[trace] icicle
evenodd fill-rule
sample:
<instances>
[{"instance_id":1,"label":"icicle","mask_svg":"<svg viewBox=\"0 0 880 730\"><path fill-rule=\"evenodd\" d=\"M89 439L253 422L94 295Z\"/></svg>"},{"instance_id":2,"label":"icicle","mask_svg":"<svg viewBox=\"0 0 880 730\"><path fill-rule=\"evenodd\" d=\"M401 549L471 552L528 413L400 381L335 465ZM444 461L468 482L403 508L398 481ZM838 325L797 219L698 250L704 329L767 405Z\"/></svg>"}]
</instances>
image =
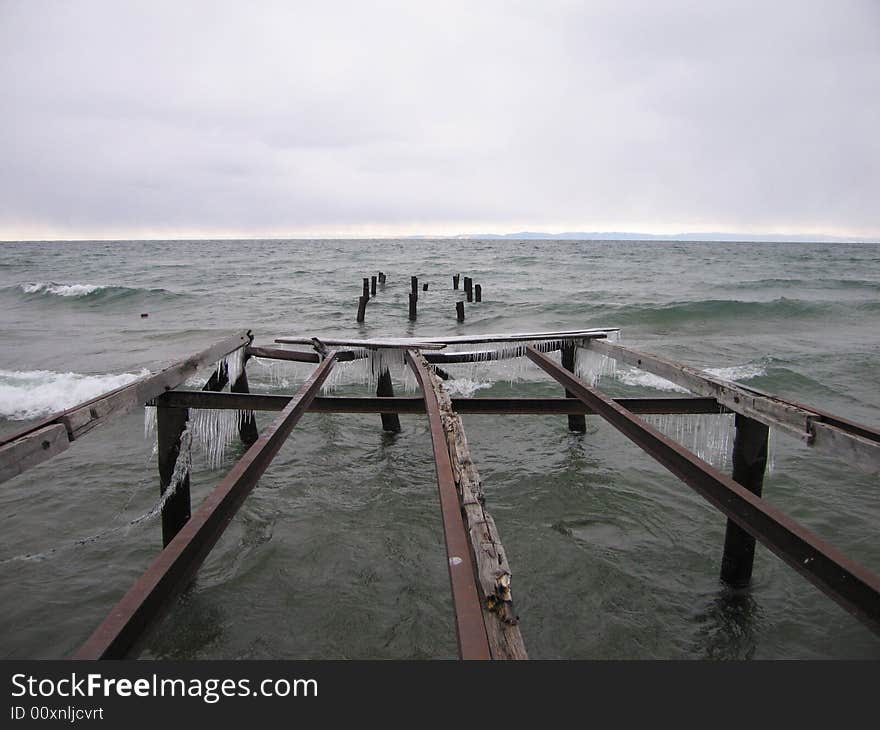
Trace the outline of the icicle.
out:
<instances>
[{"instance_id":1,"label":"icicle","mask_svg":"<svg viewBox=\"0 0 880 730\"><path fill-rule=\"evenodd\" d=\"M644 420L652 425L658 430L673 439L705 461L722 470L727 468L731 458L732 438L734 420L732 414L710 414L680 415L663 414L644 416Z\"/></svg>"},{"instance_id":2,"label":"icicle","mask_svg":"<svg viewBox=\"0 0 880 730\"><path fill-rule=\"evenodd\" d=\"M244 370L245 354L245 347L242 346L227 355L222 361L226 366L228 377L228 382L230 386L236 382ZM218 373L223 366L218 364Z\"/></svg>"},{"instance_id":3,"label":"icicle","mask_svg":"<svg viewBox=\"0 0 880 730\"><path fill-rule=\"evenodd\" d=\"M238 437L239 425L249 412L229 409L190 409L190 421L194 437L199 443L204 452L208 468L213 470L219 468L223 462L227 446Z\"/></svg>"},{"instance_id":4,"label":"icicle","mask_svg":"<svg viewBox=\"0 0 880 730\"><path fill-rule=\"evenodd\" d=\"M145 406L144 411L144 439L149 440L156 434L157 420L157 408L154 406Z\"/></svg>"}]
</instances>

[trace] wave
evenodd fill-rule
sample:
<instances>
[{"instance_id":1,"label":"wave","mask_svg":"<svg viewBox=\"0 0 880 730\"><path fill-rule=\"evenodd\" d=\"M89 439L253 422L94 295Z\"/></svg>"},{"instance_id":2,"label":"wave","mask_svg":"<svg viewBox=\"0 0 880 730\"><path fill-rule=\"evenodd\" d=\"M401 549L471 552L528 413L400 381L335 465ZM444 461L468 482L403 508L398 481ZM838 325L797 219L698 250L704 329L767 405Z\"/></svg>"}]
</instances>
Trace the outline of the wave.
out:
<instances>
[{"instance_id":1,"label":"wave","mask_svg":"<svg viewBox=\"0 0 880 730\"><path fill-rule=\"evenodd\" d=\"M689 391L665 379L654 374L633 368L618 368L616 375L617 380L626 385L664 391L684 393ZM709 368L702 370L708 375L727 380L739 382L765 376L767 372L766 364L759 363L748 363L743 365L715 368Z\"/></svg>"},{"instance_id":2,"label":"wave","mask_svg":"<svg viewBox=\"0 0 880 730\"><path fill-rule=\"evenodd\" d=\"M27 299L45 299L50 300L58 298L79 301L95 302L114 301L132 298L142 299L154 297L171 298L177 298L185 295L176 293L163 288L149 288L88 284L77 283L68 284L46 281L23 283L14 288Z\"/></svg>"},{"instance_id":3,"label":"wave","mask_svg":"<svg viewBox=\"0 0 880 730\"><path fill-rule=\"evenodd\" d=\"M649 324L671 326L699 321L752 320L811 318L827 316L831 308L839 306L839 303L818 302L781 297L770 301L715 300L681 301L665 304L609 307L607 316L614 317L614 324Z\"/></svg>"},{"instance_id":4,"label":"wave","mask_svg":"<svg viewBox=\"0 0 880 730\"><path fill-rule=\"evenodd\" d=\"M89 375L70 372L64 373L43 370L15 371L0 369L0 417L9 420L23 420L41 417L63 410L132 382L148 374L148 370L132 373Z\"/></svg>"},{"instance_id":5,"label":"wave","mask_svg":"<svg viewBox=\"0 0 880 730\"><path fill-rule=\"evenodd\" d=\"M768 288L825 289L865 289L873 291L880 291L880 282L861 279L846 279L824 278L809 279L797 278L764 278L766 279L749 280L735 283L732 288L747 290L758 290Z\"/></svg>"}]
</instances>

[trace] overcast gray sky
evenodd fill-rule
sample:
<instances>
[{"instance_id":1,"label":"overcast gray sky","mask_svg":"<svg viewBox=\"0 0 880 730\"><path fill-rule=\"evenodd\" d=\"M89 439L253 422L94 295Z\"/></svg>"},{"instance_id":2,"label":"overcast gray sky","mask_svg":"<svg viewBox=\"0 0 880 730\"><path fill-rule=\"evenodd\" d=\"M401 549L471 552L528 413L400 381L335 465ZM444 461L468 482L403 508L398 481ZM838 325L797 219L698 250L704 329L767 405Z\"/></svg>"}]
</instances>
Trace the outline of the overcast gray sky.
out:
<instances>
[{"instance_id":1,"label":"overcast gray sky","mask_svg":"<svg viewBox=\"0 0 880 730\"><path fill-rule=\"evenodd\" d=\"M345 235L583 230L668 233L704 230L880 236L880 0L661 1L405 2L164 2L0 0L0 238Z\"/></svg>"}]
</instances>

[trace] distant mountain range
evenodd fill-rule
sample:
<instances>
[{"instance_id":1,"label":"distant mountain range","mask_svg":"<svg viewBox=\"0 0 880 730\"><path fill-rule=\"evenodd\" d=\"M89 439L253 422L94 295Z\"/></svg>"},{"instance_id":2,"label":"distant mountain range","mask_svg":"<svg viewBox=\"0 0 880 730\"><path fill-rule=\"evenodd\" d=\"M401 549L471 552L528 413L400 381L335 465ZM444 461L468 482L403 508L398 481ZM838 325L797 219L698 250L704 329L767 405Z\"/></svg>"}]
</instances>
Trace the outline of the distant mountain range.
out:
<instances>
[{"instance_id":1,"label":"distant mountain range","mask_svg":"<svg viewBox=\"0 0 880 730\"><path fill-rule=\"evenodd\" d=\"M499 239L522 240L534 239L557 240L577 240L606 241L619 240L650 241L708 241L731 242L816 242L839 243L880 242L877 238L844 237L821 235L753 235L710 232L671 234L653 234L618 232L566 232L560 233L518 232L506 234L488 234L470 233L448 236L437 236L417 235L405 237L412 239L442 238L463 239Z\"/></svg>"}]
</instances>

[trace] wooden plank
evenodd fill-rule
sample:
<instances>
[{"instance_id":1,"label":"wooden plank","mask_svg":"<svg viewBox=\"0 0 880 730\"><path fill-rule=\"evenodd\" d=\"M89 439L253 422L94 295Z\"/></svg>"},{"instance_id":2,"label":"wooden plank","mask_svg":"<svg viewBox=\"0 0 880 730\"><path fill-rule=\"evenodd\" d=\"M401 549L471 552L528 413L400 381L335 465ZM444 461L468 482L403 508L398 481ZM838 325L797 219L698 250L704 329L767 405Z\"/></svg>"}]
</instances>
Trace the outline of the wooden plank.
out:
<instances>
[{"instance_id":1,"label":"wooden plank","mask_svg":"<svg viewBox=\"0 0 880 730\"><path fill-rule=\"evenodd\" d=\"M874 475L880 474L880 449L877 442L849 432L827 423L813 421L812 427L815 440L809 445L818 450L833 455L869 474Z\"/></svg>"},{"instance_id":2,"label":"wooden plank","mask_svg":"<svg viewBox=\"0 0 880 730\"><path fill-rule=\"evenodd\" d=\"M463 414L540 415L593 414L592 410L578 399L548 398L452 398L454 411ZM166 407L183 407L264 411L281 411L290 400L290 396L282 395L211 393L200 391L170 391L153 402ZM326 396L315 398L309 408L310 412L337 413L424 413L424 399L417 396L373 397ZM662 398L619 398L614 400L632 412L643 414L711 414L730 413L711 398L676 397Z\"/></svg>"},{"instance_id":3,"label":"wooden plank","mask_svg":"<svg viewBox=\"0 0 880 730\"><path fill-rule=\"evenodd\" d=\"M335 338L319 337L320 341L328 346L339 347L357 347L371 349L381 348L404 349L414 348L432 350L443 349L446 345L420 340L411 340L407 338L387 338L377 339ZM274 339L276 343L289 344L311 344L313 337L282 337Z\"/></svg>"},{"instance_id":4,"label":"wooden plank","mask_svg":"<svg viewBox=\"0 0 880 730\"><path fill-rule=\"evenodd\" d=\"M321 362L321 357L317 352L311 351L307 352L277 348L269 348L265 347L249 346L246 350L246 356L251 356L266 359L274 359L288 361L316 363ZM336 358L337 362L345 362L360 359L365 359L367 355L344 350L339 350Z\"/></svg>"},{"instance_id":5,"label":"wooden plank","mask_svg":"<svg viewBox=\"0 0 880 730\"><path fill-rule=\"evenodd\" d=\"M344 347L388 347L409 348L425 350L440 349L446 345L499 342L517 342L535 340L553 340L557 339L572 340L606 337L610 332L618 332L620 328L594 328L590 329L500 334L481 334L457 336L444 336L421 338L392 338L370 339L330 338L320 337L321 341L328 345ZM310 344L313 336L286 336L277 338L274 342L289 344Z\"/></svg>"},{"instance_id":6,"label":"wooden plank","mask_svg":"<svg viewBox=\"0 0 880 730\"><path fill-rule=\"evenodd\" d=\"M462 512L464 516L474 562L491 657L496 660L523 660L528 658L519 626L519 619L514 608L511 590L512 575L505 550L493 519L486 509L482 481L471 457L464 428L460 418L453 410L452 403L439 378L430 372L430 382L437 400Z\"/></svg>"},{"instance_id":7,"label":"wooden plank","mask_svg":"<svg viewBox=\"0 0 880 730\"><path fill-rule=\"evenodd\" d=\"M617 344L590 339L584 346L630 365L652 373L695 393L713 398L730 410L744 415L796 437L808 446L833 456L851 459L850 463L871 475L880 472L880 441L871 438L871 430L810 407L794 403L736 383L709 375L696 368L651 354L633 350Z\"/></svg>"},{"instance_id":8,"label":"wooden plank","mask_svg":"<svg viewBox=\"0 0 880 730\"><path fill-rule=\"evenodd\" d=\"M491 656L479 592L476 582L471 549L461 510L449 452L447 446L437 397L431 383L430 367L418 351L410 349L406 353L407 362L413 371L423 393L430 426L447 557L447 563L456 621L456 629L461 659L489 660Z\"/></svg>"},{"instance_id":9,"label":"wooden plank","mask_svg":"<svg viewBox=\"0 0 880 730\"><path fill-rule=\"evenodd\" d=\"M335 353L331 351L287 405L275 421L246 452L144 573L75 655L76 659L119 659L131 654L142 640L146 632L165 611L173 598L185 588L289 435L326 379L335 363Z\"/></svg>"},{"instance_id":10,"label":"wooden plank","mask_svg":"<svg viewBox=\"0 0 880 730\"><path fill-rule=\"evenodd\" d=\"M42 427L0 447L0 482L5 481L18 475L30 468L66 450L70 442L68 437L67 430L63 424L51 424Z\"/></svg>"},{"instance_id":11,"label":"wooden plank","mask_svg":"<svg viewBox=\"0 0 880 730\"><path fill-rule=\"evenodd\" d=\"M771 550L786 563L874 631L880 634L880 577L844 555L839 551L735 481L715 469L692 453L617 404L613 400L570 373L548 357L530 348L529 358L580 399L591 406L612 425L733 521Z\"/></svg>"}]
</instances>

